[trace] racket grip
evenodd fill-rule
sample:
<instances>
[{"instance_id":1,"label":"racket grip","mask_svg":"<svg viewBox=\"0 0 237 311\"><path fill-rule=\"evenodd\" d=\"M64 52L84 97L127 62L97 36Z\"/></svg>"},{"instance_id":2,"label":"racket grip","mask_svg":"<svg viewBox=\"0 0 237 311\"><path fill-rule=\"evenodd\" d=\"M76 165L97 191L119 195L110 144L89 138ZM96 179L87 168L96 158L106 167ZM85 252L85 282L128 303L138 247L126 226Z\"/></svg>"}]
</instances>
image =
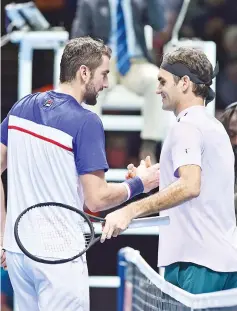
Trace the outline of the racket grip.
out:
<instances>
[{"instance_id":1,"label":"racket grip","mask_svg":"<svg viewBox=\"0 0 237 311\"><path fill-rule=\"evenodd\" d=\"M151 227L157 226L169 225L170 221L169 216L153 216L155 217L150 217L134 219L130 224L128 228L134 228Z\"/></svg>"}]
</instances>

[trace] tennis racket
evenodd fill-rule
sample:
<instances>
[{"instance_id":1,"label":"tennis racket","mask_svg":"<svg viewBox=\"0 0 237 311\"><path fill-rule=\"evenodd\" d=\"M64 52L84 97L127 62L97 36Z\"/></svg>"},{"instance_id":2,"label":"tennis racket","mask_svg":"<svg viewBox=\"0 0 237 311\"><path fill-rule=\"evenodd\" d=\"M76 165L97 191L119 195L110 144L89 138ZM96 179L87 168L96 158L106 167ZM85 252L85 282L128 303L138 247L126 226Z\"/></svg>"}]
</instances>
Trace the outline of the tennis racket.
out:
<instances>
[{"instance_id":1,"label":"tennis racket","mask_svg":"<svg viewBox=\"0 0 237 311\"><path fill-rule=\"evenodd\" d=\"M105 224L105 219L87 214L74 207L65 204L53 202L47 202L34 205L24 210L18 217L15 222L14 231L15 239L19 247L24 254L33 260L41 263L50 264L59 264L71 261L85 254L95 243L99 241L101 237L95 237L95 230L92 222ZM132 221L128 228L147 227L165 225L169 224L169 216L162 217L158 216L156 217L140 218Z\"/></svg>"}]
</instances>

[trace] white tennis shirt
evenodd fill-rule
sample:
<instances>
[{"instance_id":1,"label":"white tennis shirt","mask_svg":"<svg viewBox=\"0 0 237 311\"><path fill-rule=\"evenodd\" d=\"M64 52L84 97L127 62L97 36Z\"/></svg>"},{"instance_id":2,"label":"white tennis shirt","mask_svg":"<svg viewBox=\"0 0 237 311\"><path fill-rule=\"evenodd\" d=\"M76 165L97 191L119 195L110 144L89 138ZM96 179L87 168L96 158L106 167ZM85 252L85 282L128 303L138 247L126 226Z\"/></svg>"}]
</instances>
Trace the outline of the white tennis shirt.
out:
<instances>
[{"instance_id":1,"label":"white tennis shirt","mask_svg":"<svg viewBox=\"0 0 237 311\"><path fill-rule=\"evenodd\" d=\"M107 170L108 166L105 153L105 142L103 126L97 115L83 108L74 98L69 95L52 91L28 95L15 104L1 125L1 142L7 146L8 192L6 225L4 237L4 249L13 252L20 252L14 237L14 226L16 219L21 212L28 207L42 202L57 202L67 204L83 210L84 198L82 185L78 176L99 170ZM77 220L65 210L59 208L57 212L57 218L62 219L67 235L54 239L55 250L48 251L44 246L36 228L32 226L30 216L27 226L22 230L23 242L34 250L34 254L38 253L46 257L53 257L58 258L71 255L61 253L60 248L63 243L67 243L69 236L80 246L81 238L78 234L78 225ZM61 227L61 220L54 224L52 217L48 216L52 224L45 229L50 231L50 227L59 225L58 233ZM38 217L43 213L39 208L34 217ZM39 220L39 225L44 226L43 222ZM51 215L51 209L47 215Z\"/></svg>"},{"instance_id":2,"label":"white tennis shirt","mask_svg":"<svg viewBox=\"0 0 237 311\"><path fill-rule=\"evenodd\" d=\"M162 216L169 215L171 224L160 228L158 259L158 266L166 266L176 262L190 262L204 266L216 271L226 272L237 271L237 234L236 221L234 207L234 157L229 138L224 128L220 122L208 113L205 107L201 106L193 106L182 111L177 117L177 121L169 133L164 143L161 154L160 163L160 191L178 179L178 168L185 165L193 164L201 167L201 190L199 196L175 207L161 212Z\"/></svg>"}]
</instances>

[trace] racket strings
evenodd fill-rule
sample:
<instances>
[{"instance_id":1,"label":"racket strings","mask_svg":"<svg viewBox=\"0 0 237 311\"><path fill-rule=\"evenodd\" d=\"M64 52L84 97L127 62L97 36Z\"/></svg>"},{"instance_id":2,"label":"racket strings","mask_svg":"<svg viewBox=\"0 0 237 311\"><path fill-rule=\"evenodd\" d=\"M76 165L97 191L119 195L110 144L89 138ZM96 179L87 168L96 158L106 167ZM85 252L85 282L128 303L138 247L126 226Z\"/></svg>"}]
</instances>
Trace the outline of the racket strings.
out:
<instances>
[{"instance_id":1,"label":"racket strings","mask_svg":"<svg viewBox=\"0 0 237 311\"><path fill-rule=\"evenodd\" d=\"M68 257L76 255L84 250L89 244L92 238L91 230L89 226L81 215L69 210L64 209L60 209L60 207L51 205L30 210L20 221L18 229L19 235L24 246L32 253L44 257Z\"/></svg>"}]
</instances>

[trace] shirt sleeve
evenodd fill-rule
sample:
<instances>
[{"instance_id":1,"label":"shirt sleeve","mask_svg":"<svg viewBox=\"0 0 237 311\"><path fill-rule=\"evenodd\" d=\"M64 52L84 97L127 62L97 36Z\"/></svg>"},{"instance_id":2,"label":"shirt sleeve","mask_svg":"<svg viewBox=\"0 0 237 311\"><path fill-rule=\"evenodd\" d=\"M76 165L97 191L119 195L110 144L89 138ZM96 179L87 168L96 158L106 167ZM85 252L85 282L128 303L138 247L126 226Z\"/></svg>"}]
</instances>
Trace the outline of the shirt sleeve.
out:
<instances>
[{"instance_id":1,"label":"shirt sleeve","mask_svg":"<svg viewBox=\"0 0 237 311\"><path fill-rule=\"evenodd\" d=\"M9 113L6 118L2 121L1 126L1 143L5 145L6 147L8 144L8 127L9 117Z\"/></svg>"},{"instance_id":2,"label":"shirt sleeve","mask_svg":"<svg viewBox=\"0 0 237 311\"><path fill-rule=\"evenodd\" d=\"M73 147L75 162L78 174L81 175L96 171L101 170L107 171L109 167L107 162L105 148L105 138L104 129L102 123L100 119L97 115L93 113L89 113L86 117L87 119L81 129L77 132L76 136L73 140Z\"/></svg>"},{"instance_id":3,"label":"shirt sleeve","mask_svg":"<svg viewBox=\"0 0 237 311\"><path fill-rule=\"evenodd\" d=\"M197 128L194 125L182 122L177 124L173 130L172 137L172 157L174 176L179 177L178 171L179 167L186 165L199 165L202 169L203 140L201 131Z\"/></svg>"}]
</instances>

